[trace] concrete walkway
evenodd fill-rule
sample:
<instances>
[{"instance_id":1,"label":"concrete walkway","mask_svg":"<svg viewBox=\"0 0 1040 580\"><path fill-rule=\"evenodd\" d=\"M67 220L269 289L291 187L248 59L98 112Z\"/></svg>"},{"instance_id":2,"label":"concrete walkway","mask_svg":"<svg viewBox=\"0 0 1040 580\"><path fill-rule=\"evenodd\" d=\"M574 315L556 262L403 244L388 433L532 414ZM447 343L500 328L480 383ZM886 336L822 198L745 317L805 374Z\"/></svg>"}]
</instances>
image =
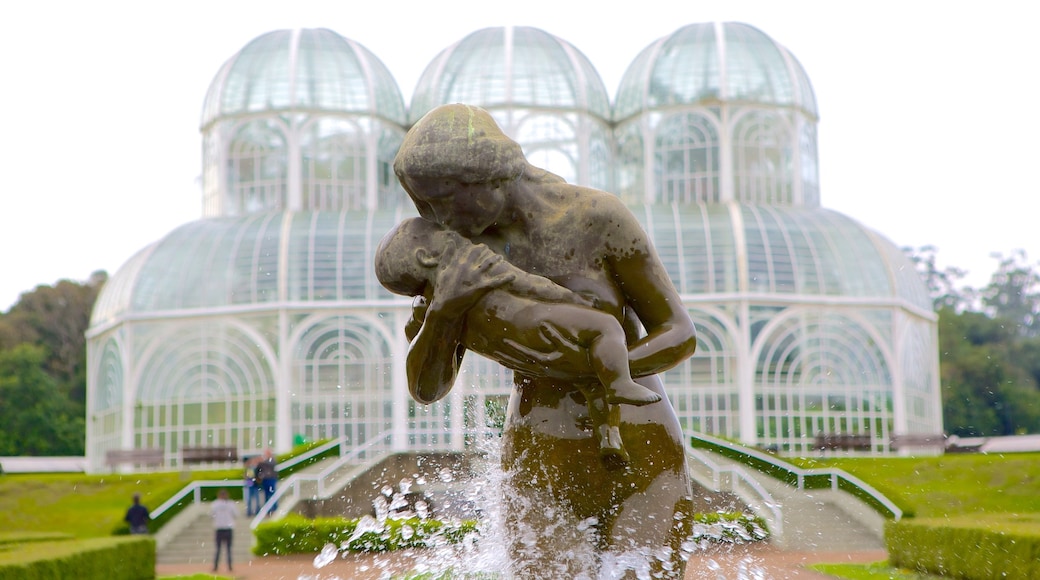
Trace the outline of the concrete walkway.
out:
<instances>
[{"instance_id":1,"label":"concrete walkway","mask_svg":"<svg viewBox=\"0 0 1040 580\"><path fill-rule=\"evenodd\" d=\"M862 550L847 552L819 552L783 551L767 545L756 544L720 547L690 558L684 580L736 580L740 578L760 578L768 580L825 580L834 578L806 569L807 565L819 563L870 563L884 561L887 553L880 550ZM319 569L313 566L314 556L256 557L246 565L236 567L233 577L237 580L330 580L337 578L344 580L379 580L388 572L392 575L403 575L411 570L415 552L405 551L391 554L351 554ZM158 577L210 572L206 565L177 564L159 564L156 570Z\"/></svg>"}]
</instances>

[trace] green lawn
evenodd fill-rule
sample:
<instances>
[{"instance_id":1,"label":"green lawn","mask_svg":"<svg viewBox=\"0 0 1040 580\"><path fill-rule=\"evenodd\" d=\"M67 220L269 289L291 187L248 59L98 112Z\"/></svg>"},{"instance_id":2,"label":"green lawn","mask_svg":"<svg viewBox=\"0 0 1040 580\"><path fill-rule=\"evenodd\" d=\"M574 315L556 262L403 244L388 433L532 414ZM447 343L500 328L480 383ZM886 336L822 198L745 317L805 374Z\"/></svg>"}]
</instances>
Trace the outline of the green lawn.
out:
<instances>
[{"instance_id":1,"label":"green lawn","mask_svg":"<svg viewBox=\"0 0 1040 580\"><path fill-rule=\"evenodd\" d=\"M1040 513L1040 453L1023 453L1019 454L958 454L933 457L870 459L865 458L801 459L791 461L803 467L837 467L857 476L876 488L901 506L909 506L917 517L953 517L959 515L983 513Z\"/></svg>"},{"instance_id":2,"label":"green lawn","mask_svg":"<svg viewBox=\"0 0 1040 580\"><path fill-rule=\"evenodd\" d=\"M229 487L241 488L243 470L236 468L216 470L171 471L155 473L91 475L77 474L0 474L0 532L60 532L81 538L113 535L113 531L122 526L125 512L131 504L133 493L140 493L143 504L150 510L154 510L193 480L227 480ZM289 453L277 455L279 464L327 442L317 441L298 444ZM314 461L338 454L335 448L281 472L288 475Z\"/></svg>"},{"instance_id":3,"label":"green lawn","mask_svg":"<svg viewBox=\"0 0 1040 580\"><path fill-rule=\"evenodd\" d=\"M941 577L916 573L908 571L890 568L883 562L872 564L861 565L853 564L818 564L807 567L818 572L847 580L939 580Z\"/></svg>"},{"instance_id":4,"label":"green lawn","mask_svg":"<svg viewBox=\"0 0 1040 580\"><path fill-rule=\"evenodd\" d=\"M916 517L966 522L980 527L1019 531L1040 529L1040 453L1017 454L971 454L930 457L871 459L864 458L798 459L790 461L804 467L833 467L842 469L869 483L905 509L909 509ZM885 562L870 565L822 564L811 566L813 570L847 580L928 580L939 578L886 567Z\"/></svg>"},{"instance_id":5,"label":"green lawn","mask_svg":"<svg viewBox=\"0 0 1040 580\"><path fill-rule=\"evenodd\" d=\"M144 505L152 510L189 483L178 471L165 473L93 475L73 474L5 474L0 477L0 529L5 531L60 532L83 538L111 535L123 522L123 517L132 500L133 493L140 493ZM229 485L240 485L236 471L233 480L229 480ZM206 472L206 477L215 476L215 472ZM228 472L218 472L226 476Z\"/></svg>"}]
</instances>

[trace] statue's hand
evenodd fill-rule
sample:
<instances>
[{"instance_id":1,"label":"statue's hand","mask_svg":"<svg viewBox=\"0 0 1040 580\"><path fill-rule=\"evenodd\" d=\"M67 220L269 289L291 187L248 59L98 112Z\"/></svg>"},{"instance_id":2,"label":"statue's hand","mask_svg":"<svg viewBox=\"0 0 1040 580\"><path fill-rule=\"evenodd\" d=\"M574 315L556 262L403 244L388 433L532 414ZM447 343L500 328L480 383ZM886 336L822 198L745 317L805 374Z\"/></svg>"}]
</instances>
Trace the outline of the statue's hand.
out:
<instances>
[{"instance_id":1,"label":"statue's hand","mask_svg":"<svg viewBox=\"0 0 1040 580\"><path fill-rule=\"evenodd\" d=\"M419 331L424 321L429 305L425 297L420 295L413 299L411 315L405 326L406 339L411 342Z\"/></svg>"},{"instance_id":2,"label":"statue's hand","mask_svg":"<svg viewBox=\"0 0 1040 580\"><path fill-rule=\"evenodd\" d=\"M543 377L570 381L590 379L594 382L598 382L591 367L579 368L571 364L554 364L560 359L571 361L588 358L583 354L583 348L576 339L551 322L541 324L540 333L543 340L542 349L536 349L519 343L509 338L502 339L515 353L497 352L493 358L502 364L525 373Z\"/></svg>"},{"instance_id":3,"label":"statue's hand","mask_svg":"<svg viewBox=\"0 0 1040 580\"><path fill-rule=\"evenodd\" d=\"M466 245L461 251L453 251L454 260L444 264L437 275L433 300L441 312L460 314L467 310L488 291L512 282L515 278L510 265L499 255L483 244Z\"/></svg>"}]
</instances>

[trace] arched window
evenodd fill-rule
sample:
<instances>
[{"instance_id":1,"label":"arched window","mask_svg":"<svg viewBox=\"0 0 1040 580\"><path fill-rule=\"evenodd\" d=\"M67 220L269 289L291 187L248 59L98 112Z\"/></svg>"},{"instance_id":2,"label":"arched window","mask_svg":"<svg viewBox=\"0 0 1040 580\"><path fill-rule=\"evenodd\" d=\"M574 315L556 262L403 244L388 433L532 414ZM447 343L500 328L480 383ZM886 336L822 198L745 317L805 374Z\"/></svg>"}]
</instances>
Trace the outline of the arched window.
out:
<instances>
[{"instance_id":1,"label":"arched window","mask_svg":"<svg viewBox=\"0 0 1040 580\"><path fill-rule=\"evenodd\" d=\"M516 141L522 146L525 155L530 163L560 176L569 183L578 183L578 169L579 148L575 128L571 123L557 115L536 114L524 118L519 124L516 130Z\"/></svg>"},{"instance_id":2,"label":"arched window","mask_svg":"<svg viewBox=\"0 0 1040 580\"><path fill-rule=\"evenodd\" d=\"M402 205L412 206L412 205L392 168L393 161L403 140L403 130L384 126L380 133L378 144L378 156L376 168L377 172L377 202L380 209L395 209Z\"/></svg>"},{"instance_id":3,"label":"arched window","mask_svg":"<svg viewBox=\"0 0 1040 580\"><path fill-rule=\"evenodd\" d=\"M613 184L611 180L610 138L606 131L597 126L591 131L588 156L588 183L584 185L606 191L613 191Z\"/></svg>"},{"instance_id":4,"label":"arched window","mask_svg":"<svg viewBox=\"0 0 1040 580\"><path fill-rule=\"evenodd\" d=\"M301 147L302 205L303 209L331 211L365 209L367 175L365 137L361 129L354 124L344 120L323 118L307 126L300 135Z\"/></svg>"},{"instance_id":5,"label":"arched window","mask_svg":"<svg viewBox=\"0 0 1040 580\"><path fill-rule=\"evenodd\" d=\"M389 347L380 332L364 320L350 316L334 316L314 322L301 337L296 348L293 363L292 421L294 434L304 435L311 440L348 437L348 445L359 445L389 429L392 416L389 393L391 373Z\"/></svg>"},{"instance_id":6,"label":"arched window","mask_svg":"<svg viewBox=\"0 0 1040 580\"><path fill-rule=\"evenodd\" d=\"M278 210L286 208L287 188L287 144L283 132L270 120L254 120L245 124L238 129L228 146L228 202L224 215L239 215L267 210Z\"/></svg>"},{"instance_id":7,"label":"arched window","mask_svg":"<svg viewBox=\"0 0 1040 580\"><path fill-rule=\"evenodd\" d=\"M258 336L233 322L212 321L203 324L166 327L149 338L141 347L137 359L142 370L136 383L138 391L134 409L134 447L162 447L170 454L175 454L184 446L230 445L240 449L261 448L274 440L275 414L275 396L271 352Z\"/></svg>"},{"instance_id":8,"label":"arched window","mask_svg":"<svg viewBox=\"0 0 1040 580\"><path fill-rule=\"evenodd\" d=\"M794 177L793 164L793 152L794 142L787 123L775 113L760 111L753 111L738 119L733 131L734 171L734 194L737 201L792 206Z\"/></svg>"},{"instance_id":9,"label":"arched window","mask_svg":"<svg viewBox=\"0 0 1040 580\"><path fill-rule=\"evenodd\" d=\"M719 202L719 144L718 133L711 119L700 113L683 113L662 120L656 131L654 166L656 189L656 201L666 203Z\"/></svg>"},{"instance_id":10,"label":"arched window","mask_svg":"<svg viewBox=\"0 0 1040 580\"><path fill-rule=\"evenodd\" d=\"M679 365L663 374L666 388L684 430L705 432L723 437L739 437L739 419L738 390L736 380L738 362L732 334L718 314L696 309L689 311L697 329L697 352Z\"/></svg>"},{"instance_id":11,"label":"arched window","mask_svg":"<svg viewBox=\"0 0 1040 580\"><path fill-rule=\"evenodd\" d=\"M644 159L643 140L639 132L638 124L631 123L618 131L617 144L617 170L616 174L618 194L624 202L629 204L645 202L644 179Z\"/></svg>"},{"instance_id":12,"label":"arched window","mask_svg":"<svg viewBox=\"0 0 1040 580\"><path fill-rule=\"evenodd\" d=\"M800 138L800 151L801 179L803 195L803 204L807 207L819 207L820 201L816 127L815 123L806 123L802 128Z\"/></svg>"},{"instance_id":13,"label":"arched window","mask_svg":"<svg viewBox=\"0 0 1040 580\"><path fill-rule=\"evenodd\" d=\"M756 320L770 320L755 337L753 349L759 353L755 362L756 408L759 442L793 452L809 451L816 434L870 432L876 445L886 442L893 423L892 379L890 362L880 344L878 335L859 318L815 311L809 308L793 308L780 313L766 312L752 313Z\"/></svg>"}]
</instances>

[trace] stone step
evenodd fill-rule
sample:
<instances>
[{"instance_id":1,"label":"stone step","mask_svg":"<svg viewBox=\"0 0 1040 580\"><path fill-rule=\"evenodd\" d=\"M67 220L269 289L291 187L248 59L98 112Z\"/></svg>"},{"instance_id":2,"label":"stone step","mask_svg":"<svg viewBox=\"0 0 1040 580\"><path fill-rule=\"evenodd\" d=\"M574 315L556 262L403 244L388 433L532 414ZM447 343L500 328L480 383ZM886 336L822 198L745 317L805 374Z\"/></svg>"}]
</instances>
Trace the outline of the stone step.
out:
<instances>
[{"instance_id":1,"label":"stone step","mask_svg":"<svg viewBox=\"0 0 1040 580\"><path fill-rule=\"evenodd\" d=\"M190 522L184 523L176 535L157 549L157 562L162 564L177 563L188 563L211 564L215 551L215 532L209 510L209 504L205 503L178 517L190 517ZM240 514L236 519L232 543L232 561L245 563L253 559L252 548L255 539L250 528L251 518L244 516L244 505L240 502L235 502Z\"/></svg>"},{"instance_id":2,"label":"stone step","mask_svg":"<svg viewBox=\"0 0 1040 580\"><path fill-rule=\"evenodd\" d=\"M881 533L881 516L871 510L850 494L834 490L811 490L799 489L742 465L744 471L766 489L780 507L782 518L783 538L773 541L783 550L842 551L884 549ZM705 479L710 479L710 471L690 457L691 468ZM740 464L719 454L709 452L712 461L718 464L735 466Z\"/></svg>"}]
</instances>

